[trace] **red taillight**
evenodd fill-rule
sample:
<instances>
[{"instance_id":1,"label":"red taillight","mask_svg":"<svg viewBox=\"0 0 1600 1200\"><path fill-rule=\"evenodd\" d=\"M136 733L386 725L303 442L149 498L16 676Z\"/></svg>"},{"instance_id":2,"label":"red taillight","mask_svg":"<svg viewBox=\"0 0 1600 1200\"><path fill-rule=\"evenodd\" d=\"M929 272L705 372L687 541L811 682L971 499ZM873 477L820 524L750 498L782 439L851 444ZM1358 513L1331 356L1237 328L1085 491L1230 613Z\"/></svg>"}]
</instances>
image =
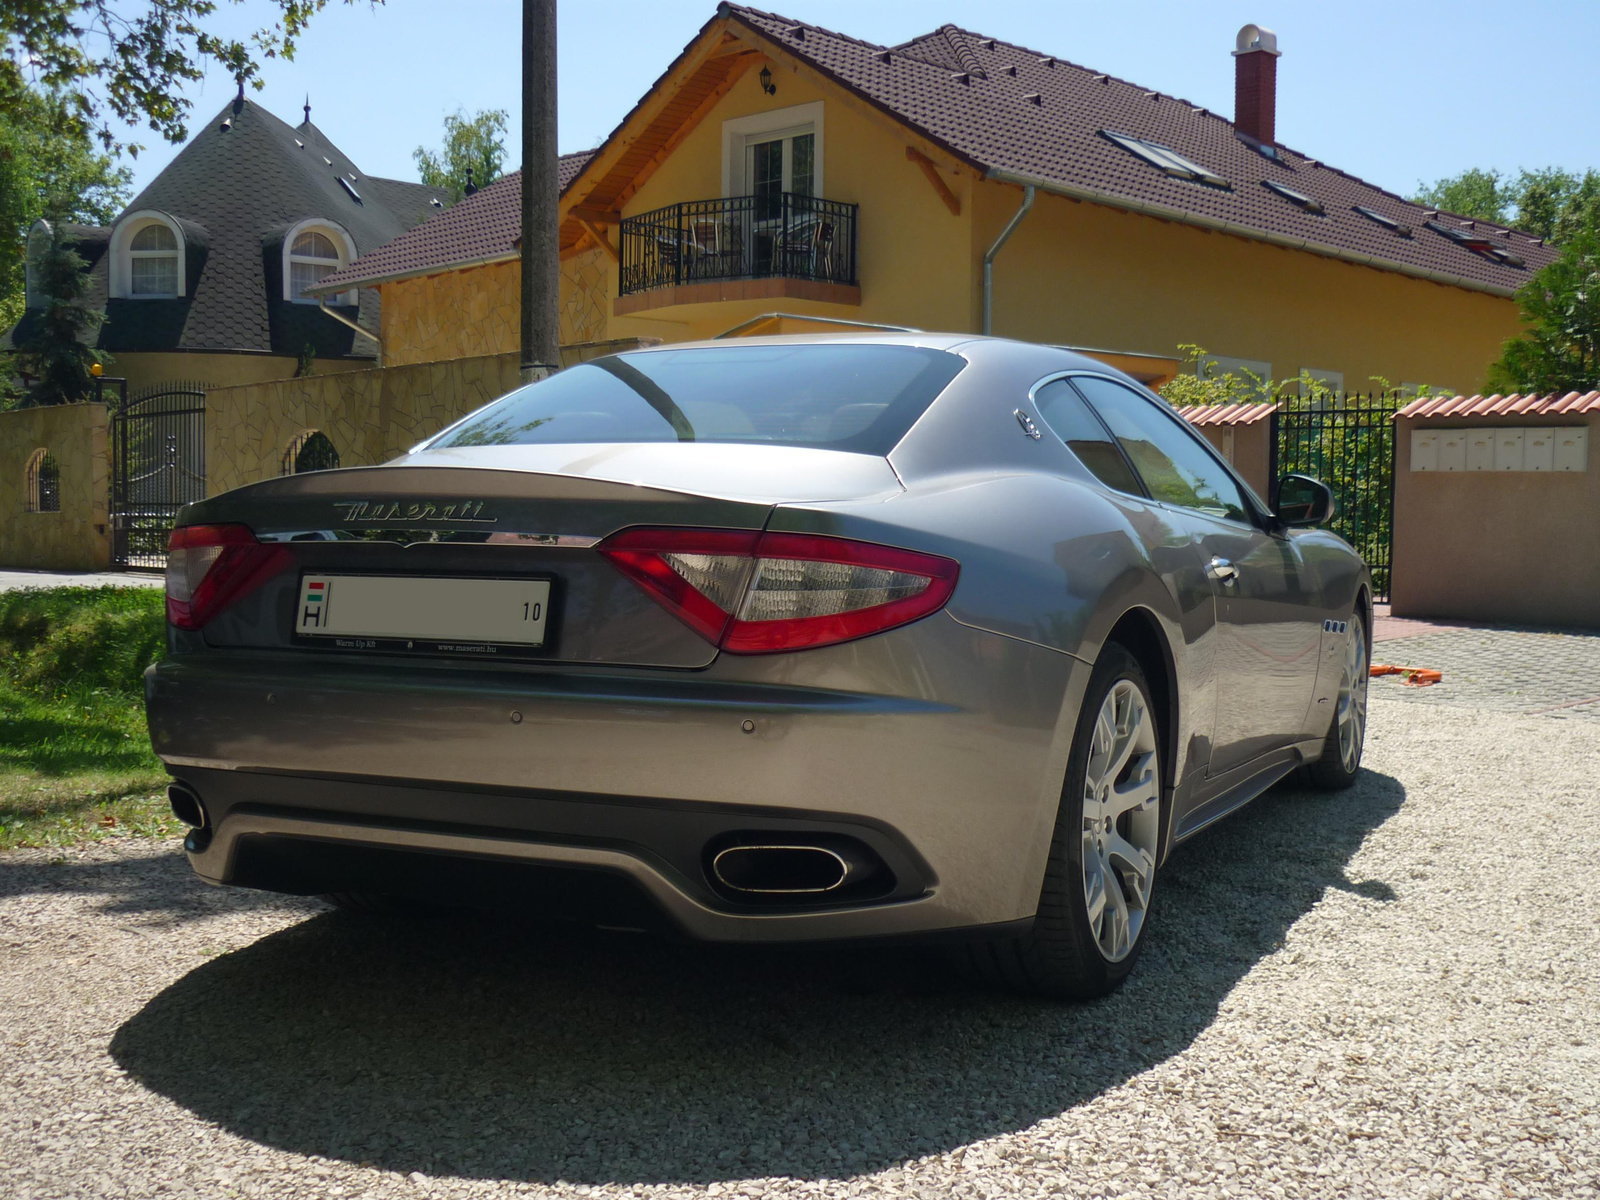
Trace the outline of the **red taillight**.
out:
<instances>
[{"instance_id":1,"label":"red taillight","mask_svg":"<svg viewBox=\"0 0 1600 1200\"><path fill-rule=\"evenodd\" d=\"M294 562L286 547L260 544L248 527L241 525L200 525L174 528L169 540L166 574L166 602L168 621L184 630L198 630L225 607L262 584Z\"/></svg>"},{"instance_id":2,"label":"red taillight","mask_svg":"<svg viewBox=\"0 0 1600 1200\"><path fill-rule=\"evenodd\" d=\"M944 557L829 536L681 528L625 530L605 540L596 548L670 611L711 642L732 653L772 653L837 643L877 633L920 619L942 608L955 588L960 564Z\"/></svg>"}]
</instances>

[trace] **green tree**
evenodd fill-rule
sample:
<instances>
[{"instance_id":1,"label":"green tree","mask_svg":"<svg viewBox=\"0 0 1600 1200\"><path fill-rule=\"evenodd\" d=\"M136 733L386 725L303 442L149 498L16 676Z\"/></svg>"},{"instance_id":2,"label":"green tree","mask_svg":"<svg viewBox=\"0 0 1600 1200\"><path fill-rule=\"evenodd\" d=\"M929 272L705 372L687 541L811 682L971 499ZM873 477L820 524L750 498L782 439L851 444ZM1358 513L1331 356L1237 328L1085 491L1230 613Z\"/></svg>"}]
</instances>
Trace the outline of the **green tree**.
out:
<instances>
[{"instance_id":1,"label":"green tree","mask_svg":"<svg viewBox=\"0 0 1600 1200\"><path fill-rule=\"evenodd\" d=\"M1589 170L1580 174L1556 167L1519 170L1515 178L1503 177L1498 171L1475 168L1422 186L1412 201L1450 213L1506 224L1556 245L1562 245L1586 226L1600 220L1600 172Z\"/></svg>"},{"instance_id":2,"label":"green tree","mask_svg":"<svg viewBox=\"0 0 1600 1200\"><path fill-rule=\"evenodd\" d=\"M1497 391L1541 394L1600 389L1600 221L1591 220L1570 237L1557 260L1536 273L1519 291L1517 296L1528 330L1504 344L1502 355L1489 369L1489 386Z\"/></svg>"},{"instance_id":3,"label":"green tree","mask_svg":"<svg viewBox=\"0 0 1600 1200\"><path fill-rule=\"evenodd\" d=\"M55 203L59 219L96 225L108 225L127 202L129 171L98 151L72 119L67 103L62 96L41 93L14 80L16 103L0 112L0 329L10 328L22 315L25 268L25 239L30 228ZM12 64L0 61L0 76L17 71Z\"/></svg>"},{"instance_id":4,"label":"green tree","mask_svg":"<svg viewBox=\"0 0 1600 1200\"><path fill-rule=\"evenodd\" d=\"M1513 192L1517 228L1557 245L1566 244L1586 226L1595 225L1600 218L1600 172L1589 170L1580 175L1557 167L1520 171Z\"/></svg>"},{"instance_id":5,"label":"green tree","mask_svg":"<svg viewBox=\"0 0 1600 1200\"><path fill-rule=\"evenodd\" d=\"M1471 168L1458 175L1437 180L1431 184L1419 184L1419 192L1412 198L1415 203L1455 214L1504 224L1513 202L1499 171Z\"/></svg>"},{"instance_id":6,"label":"green tree","mask_svg":"<svg viewBox=\"0 0 1600 1200\"><path fill-rule=\"evenodd\" d=\"M464 196L469 169L475 187L482 188L499 177L504 160L508 113L504 110L484 110L468 117L460 109L444 117L444 144L437 153L419 145L412 153L422 182L429 186L448 189L453 203Z\"/></svg>"},{"instance_id":7,"label":"green tree","mask_svg":"<svg viewBox=\"0 0 1600 1200\"><path fill-rule=\"evenodd\" d=\"M108 150L119 145L110 125L111 117L130 124L144 122L168 141L178 143L187 140L186 118L192 103L181 94L184 87L202 79L209 64L216 63L237 79L261 89L259 58L293 58L297 42L312 19L330 0L266 0L275 14L272 23L256 31L246 42L217 33L218 0L6 0L0 7L0 58L29 66L34 84L61 95L81 132L94 132ZM0 78L0 111L8 111L17 100L16 79Z\"/></svg>"},{"instance_id":8,"label":"green tree","mask_svg":"<svg viewBox=\"0 0 1600 1200\"><path fill-rule=\"evenodd\" d=\"M45 300L29 333L16 354L27 374L37 380L27 400L39 405L69 403L85 399L91 387L90 365L102 361L101 355L87 344L103 320L103 315L82 302L87 283L84 261L64 238L58 221L50 245L38 262L38 283Z\"/></svg>"}]
</instances>

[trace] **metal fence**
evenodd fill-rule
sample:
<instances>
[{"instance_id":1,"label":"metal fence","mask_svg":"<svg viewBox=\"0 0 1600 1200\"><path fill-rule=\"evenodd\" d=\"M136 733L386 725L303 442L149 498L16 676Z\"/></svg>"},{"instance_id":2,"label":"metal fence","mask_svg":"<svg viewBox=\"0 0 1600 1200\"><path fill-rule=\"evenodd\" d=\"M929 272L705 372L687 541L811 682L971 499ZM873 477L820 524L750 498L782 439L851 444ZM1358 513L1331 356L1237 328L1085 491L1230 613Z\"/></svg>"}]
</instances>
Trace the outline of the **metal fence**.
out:
<instances>
[{"instance_id":1,"label":"metal fence","mask_svg":"<svg viewBox=\"0 0 1600 1200\"><path fill-rule=\"evenodd\" d=\"M624 219L621 224L620 295L689 283L779 276L845 284L856 284L858 206L794 193L782 193L679 203Z\"/></svg>"},{"instance_id":2,"label":"metal fence","mask_svg":"<svg viewBox=\"0 0 1600 1200\"><path fill-rule=\"evenodd\" d=\"M1395 413L1404 401L1395 393L1339 396L1285 397L1273 417L1275 464L1268 477L1274 480L1286 473L1301 473L1320 479L1333 490L1337 511L1329 525L1360 553L1371 571L1377 601L1388 600L1391 576L1395 453Z\"/></svg>"},{"instance_id":3,"label":"metal fence","mask_svg":"<svg viewBox=\"0 0 1600 1200\"><path fill-rule=\"evenodd\" d=\"M111 514L114 565L125 568L161 569L165 567L167 542L179 509L185 504L205 498L205 385L196 383L165 383L131 398L111 414Z\"/></svg>"}]
</instances>

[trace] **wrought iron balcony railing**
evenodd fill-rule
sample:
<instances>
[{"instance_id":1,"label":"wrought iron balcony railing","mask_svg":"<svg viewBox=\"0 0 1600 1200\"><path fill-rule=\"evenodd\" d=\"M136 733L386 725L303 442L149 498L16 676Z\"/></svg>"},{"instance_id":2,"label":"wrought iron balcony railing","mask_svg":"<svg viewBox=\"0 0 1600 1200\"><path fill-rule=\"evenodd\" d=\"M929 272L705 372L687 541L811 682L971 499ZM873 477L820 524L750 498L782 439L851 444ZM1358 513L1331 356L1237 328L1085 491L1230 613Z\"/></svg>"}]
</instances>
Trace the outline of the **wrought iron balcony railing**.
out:
<instances>
[{"instance_id":1,"label":"wrought iron balcony railing","mask_svg":"<svg viewBox=\"0 0 1600 1200\"><path fill-rule=\"evenodd\" d=\"M856 284L856 234L858 206L799 194L783 193L685 202L623 219L621 226L620 295L627 295L680 284L771 277L787 277L850 285Z\"/></svg>"}]
</instances>

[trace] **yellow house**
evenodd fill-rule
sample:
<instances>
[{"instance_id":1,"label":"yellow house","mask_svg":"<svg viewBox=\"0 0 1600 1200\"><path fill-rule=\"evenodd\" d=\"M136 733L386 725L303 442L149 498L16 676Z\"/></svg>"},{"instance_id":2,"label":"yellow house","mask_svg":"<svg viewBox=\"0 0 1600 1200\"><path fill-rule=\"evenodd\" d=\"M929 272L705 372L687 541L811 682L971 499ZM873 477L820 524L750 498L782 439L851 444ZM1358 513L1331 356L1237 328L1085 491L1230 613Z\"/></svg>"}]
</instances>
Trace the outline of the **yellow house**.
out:
<instances>
[{"instance_id":1,"label":"yellow house","mask_svg":"<svg viewBox=\"0 0 1600 1200\"><path fill-rule=\"evenodd\" d=\"M1337 388L1368 389L1373 378L1472 392L1520 320L1512 294L1554 251L1519 232L1424 209L1278 143L1274 123L1278 47L1272 32L1247 25L1235 43L1236 119L1040 53L951 26L889 48L758 11L724 3L600 148L561 160L562 343L642 336L681 341L730 331L775 332L862 322L981 332L1090 349L1151 383L1180 370L1180 344L1202 344L1221 363L1284 379L1308 370ZM323 291L365 286L381 292L381 362L392 366L517 350L519 175L512 175L326 278Z\"/></svg>"}]
</instances>

